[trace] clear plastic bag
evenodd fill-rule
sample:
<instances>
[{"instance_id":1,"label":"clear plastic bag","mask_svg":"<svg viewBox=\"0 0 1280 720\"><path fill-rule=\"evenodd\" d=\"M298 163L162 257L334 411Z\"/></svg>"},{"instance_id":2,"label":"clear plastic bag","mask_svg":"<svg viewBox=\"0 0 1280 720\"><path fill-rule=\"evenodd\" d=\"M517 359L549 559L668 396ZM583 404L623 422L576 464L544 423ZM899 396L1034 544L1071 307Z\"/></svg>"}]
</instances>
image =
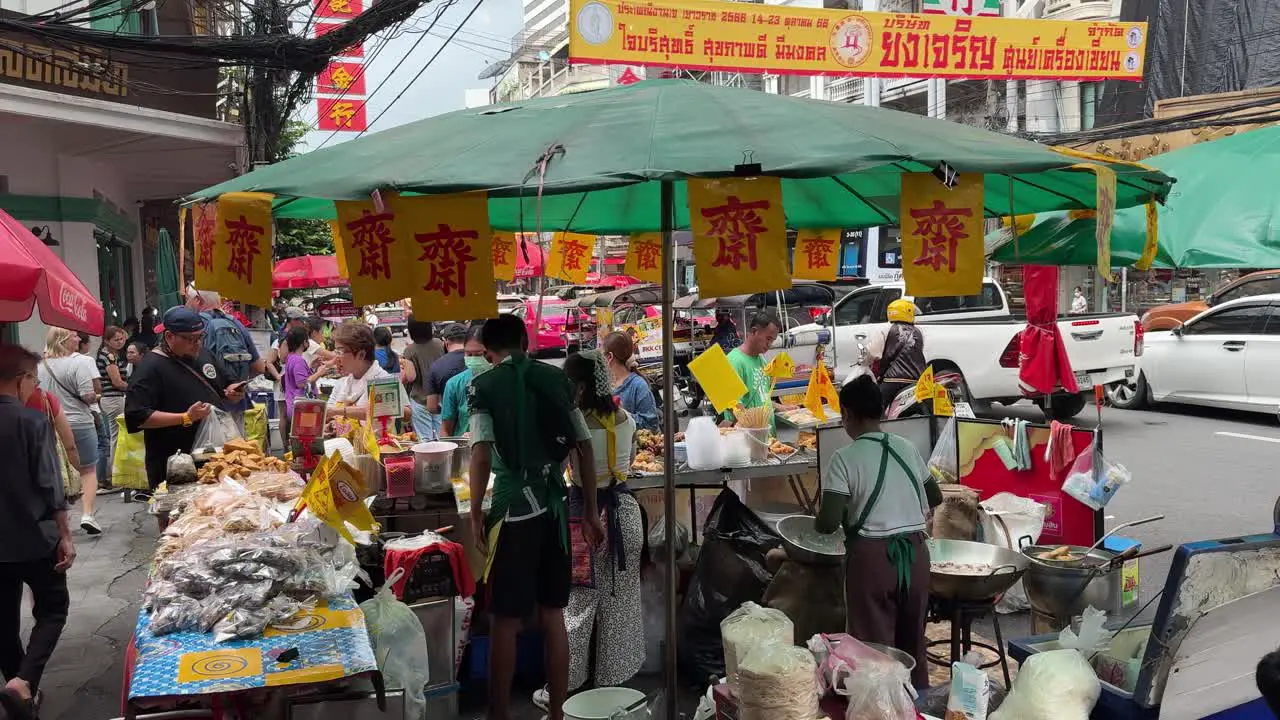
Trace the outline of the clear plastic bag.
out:
<instances>
[{"instance_id":1,"label":"clear plastic bag","mask_svg":"<svg viewBox=\"0 0 1280 720\"><path fill-rule=\"evenodd\" d=\"M808 642L809 649L821 660L818 675L823 691L833 689L848 700L847 720L915 720L916 714L910 672L898 661L846 634L817 635Z\"/></svg>"},{"instance_id":2,"label":"clear plastic bag","mask_svg":"<svg viewBox=\"0 0 1280 720\"><path fill-rule=\"evenodd\" d=\"M403 569L397 569L373 598L360 604L380 671L388 688L402 688L405 692L405 720L424 720L426 708L424 689L430 680L426 636L420 620L408 606L396 598L391 588L404 574Z\"/></svg>"},{"instance_id":3,"label":"clear plastic bag","mask_svg":"<svg viewBox=\"0 0 1280 720\"><path fill-rule=\"evenodd\" d=\"M190 454L180 452L176 452L166 460L166 482L176 485L196 483L197 478L197 471L194 460Z\"/></svg>"},{"instance_id":4,"label":"clear plastic bag","mask_svg":"<svg viewBox=\"0 0 1280 720\"><path fill-rule=\"evenodd\" d=\"M954 416L948 419L930 456L928 463L928 468L931 475L939 484L958 483L958 453L956 420Z\"/></svg>"},{"instance_id":5,"label":"clear plastic bag","mask_svg":"<svg viewBox=\"0 0 1280 720\"><path fill-rule=\"evenodd\" d=\"M1071 627L1064 628L1059 635L1059 644L1061 648L1078 650L1088 658L1099 652L1105 652L1110 648L1110 644L1114 634L1104 628L1107 618L1106 612L1089 606L1082 613L1079 631L1073 631Z\"/></svg>"},{"instance_id":6,"label":"clear plastic bag","mask_svg":"<svg viewBox=\"0 0 1280 720\"><path fill-rule=\"evenodd\" d=\"M242 438L240 431L230 413L215 407L210 409L209 415L204 418L197 427L193 449L197 451L206 449L219 450L228 442Z\"/></svg>"},{"instance_id":7,"label":"clear plastic bag","mask_svg":"<svg viewBox=\"0 0 1280 720\"><path fill-rule=\"evenodd\" d=\"M1120 488L1131 480L1131 475L1125 467L1107 460L1101 453L1095 451L1092 443L1086 450L1078 455L1067 475L1061 489L1070 496L1094 510L1102 510Z\"/></svg>"},{"instance_id":8,"label":"clear plastic bag","mask_svg":"<svg viewBox=\"0 0 1280 720\"><path fill-rule=\"evenodd\" d=\"M1032 654L1021 666L1010 693L1001 707L990 716L990 720L1087 720L1101 693L1101 684L1091 666L1077 650L1065 649Z\"/></svg>"},{"instance_id":9,"label":"clear plastic bag","mask_svg":"<svg viewBox=\"0 0 1280 720\"><path fill-rule=\"evenodd\" d=\"M734 611L719 624L723 640L726 674L731 684L738 687L738 666L756 647L775 644L794 645L794 625L783 611L763 607L749 600Z\"/></svg>"}]
</instances>

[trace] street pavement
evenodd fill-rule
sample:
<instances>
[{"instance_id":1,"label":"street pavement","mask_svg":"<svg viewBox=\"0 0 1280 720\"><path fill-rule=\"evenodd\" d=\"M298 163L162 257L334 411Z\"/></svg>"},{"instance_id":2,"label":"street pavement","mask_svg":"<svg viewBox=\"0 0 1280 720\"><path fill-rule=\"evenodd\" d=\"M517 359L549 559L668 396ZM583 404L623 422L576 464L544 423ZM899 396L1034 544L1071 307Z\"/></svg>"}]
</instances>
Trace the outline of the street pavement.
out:
<instances>
[{"instance_id":1,"label":"street pavement","mask_svg":"<svg viewBox=\"0 0 1280 720\"><path fill-rule=\"evenodd\" d=\"M1280 456L1280 430L1275 417L1167 407L1157 412L1131 412L1104 409L1104 443L1107 456L1131 470L1134 482L1122 488L1107 510L1109 526L1163 512L1167 520L1121 533L1151 546L1271 531L1273 506L1280 491L1274 469ZM45 678L45 720L102 720L119 716L123 653L135 622L148 563L156 541L157 527L141 505L123 503L119 495L101 497L98 517L106 532L95 539L75 530L79 557L70 575L72 606L69 622ZM1141 560L1141 602L1151 599L1162 586L1173 553ZM1029 621L1025 614L1001 619L1006 640L1029 635ZM1041 420L1034 407L1021 405L1008 409L997 406L991 417L1008 415ZM1080 417L1080 426L1092 428L1095 423L1091 410Z\"/></svg>"}]
</instances>

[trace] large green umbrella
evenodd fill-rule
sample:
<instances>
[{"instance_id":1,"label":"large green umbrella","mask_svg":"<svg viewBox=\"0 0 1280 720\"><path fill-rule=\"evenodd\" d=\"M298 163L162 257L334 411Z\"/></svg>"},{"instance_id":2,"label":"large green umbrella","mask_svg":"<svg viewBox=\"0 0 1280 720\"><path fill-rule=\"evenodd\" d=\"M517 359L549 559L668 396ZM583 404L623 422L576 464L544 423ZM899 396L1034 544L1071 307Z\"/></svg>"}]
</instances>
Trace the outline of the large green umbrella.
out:
<instances>
[{"instance_id":1,"label":"large green umbrella","mask_svg":"<svg viewBox=\"0 0 1280 720\"><path fill-rule=\"evenodd\" d=\"M737 165L758 163L760 174L782 177L786 215L790 227L858 227L897 223L900 173L935 171L943 162L958 171L986 173L987 216L1095 207L1095 175L1067 169L1081 161L1038 144L955 123L885 109L801 99L680 80L655 80L598 91L462 110L411 123L283 161L197 193L192 199L209 199L230 191L259 191L277 194L277 217L333 218L333 199L366 200L374 190L431 193L489 190L491 223L499 230L531 229L540 215L541 228L607 234L659 230L660 181L674 181L676 197L684 198L683 178L733 175ZM1168 193L1169 177L1117 161L1117 207L1127 207ZM676 228L687 228L687 204L676 203ZM544 153L552 156L543 175L536 167Z\"/></svg>"},{"instance_id":2,"label":"large green umbrella","mask_svg":"<svg viewBox=\"0 0 1280 720\"><path fill-rule=\"evenodd\" d=\"M155 265L158 309L162 312L181 303L179 290L180 286L174 246L167 229L161 228L157 235L157 253Z\"/></svg>"},{"instance_id":3,"label":"large green umbrella","mask_svg":"<svg viewBox=\"0 0 1280 720\"><path fill-rule=\"evenodd\" d=\"M1156 267L1199 268L1280 268L1280 193L1274 180L1280 173L1280 127L1270 126L1187 147L1150 158L1144 163L1179 179L1164 205L1158 208ZM1039 213L1030 229L1020 233L1016 247L1007 228L988 236L988 245L998 245L991 257L998 262L1061 265L1096 265L1095 222L1092 218L1075 218L1072 213ZM1132 266L1141 255L1146 235L1145 210L1138 207L1117 211L1112 233L1112 266Z\"/></svg>"}]
</instances>

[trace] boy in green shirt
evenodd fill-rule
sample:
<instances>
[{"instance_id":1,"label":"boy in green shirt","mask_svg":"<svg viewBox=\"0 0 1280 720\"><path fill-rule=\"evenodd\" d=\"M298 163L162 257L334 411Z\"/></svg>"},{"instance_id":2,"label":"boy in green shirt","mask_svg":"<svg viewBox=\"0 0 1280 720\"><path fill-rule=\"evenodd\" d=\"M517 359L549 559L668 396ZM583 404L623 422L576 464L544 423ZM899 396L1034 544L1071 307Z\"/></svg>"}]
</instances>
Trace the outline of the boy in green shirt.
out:
<instances>
[{"instance_id":1,"label":"boy in green shirt","mask_svg":"<svg viewBox=\"0 0 1280 720\"><path fill-rule=\"evenodd\" d=\"M730 352L727 357L735 372L747 387L747 392L739 402L745 408L772 407L771 393L772 381L765 371L766 363L764 356L780 334L781 322L772 311L764 310L754 313L750 320L748 333L742 344ZM732 410L725 412L725 422L721 425L732 426L735 420ZM772 411L770 417L771 430L776 431Z\"/></svg>"}]
</instances>

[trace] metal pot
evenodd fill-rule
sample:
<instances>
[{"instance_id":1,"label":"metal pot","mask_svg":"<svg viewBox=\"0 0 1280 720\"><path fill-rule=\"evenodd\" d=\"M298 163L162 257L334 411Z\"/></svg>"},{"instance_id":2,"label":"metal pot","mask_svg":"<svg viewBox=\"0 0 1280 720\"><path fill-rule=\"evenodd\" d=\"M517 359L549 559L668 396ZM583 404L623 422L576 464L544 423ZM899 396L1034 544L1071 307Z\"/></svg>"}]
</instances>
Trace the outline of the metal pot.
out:
<instances>
[{"instance_id":1,"label":"metal pot","mask_svg":"<svg viewBox=\"0 0 1280 720\"><path fill-rule=\"evenodd\" d=\"M453 437L451 438L440 438L444 441L455 443L457 447L452 454L450 476L451 479L461 479L465 481L469 478L470 446L470 442L468 438L464 437Z\"/></svg>"},{"instance_id":2,"label":"metal pot","mask_svg":"<svg viewBox=\"0 0 1280 720\"><path fill-rule=\"evenodd\" d=\"M1114 615L1122 609L1123 586L1122 565L1111 567L1110 562L1118 553L1099 549L1093 550L1075 566L1039 560L1037 555L1059 546L1028 546L1022 550L1030 563L1023 581L1028 599L1034 610L1059 619L1067 619L1081 614L1089 605ZM1087 550L1082 546L1079 551Z\"/></svg>"},{"instance_id":3,"label":"metal pot","mask_svg":"<svg viewBox=\"0 0 1280 720\"><path fill-rule=\"evenodd\" d=\"M802 544L798 541L803 535L814 532L815 517L807 515L797 514L784 517L777 522L777 532L782 539L784 548L788 556L794 561L806 564L829 565L837 565L843 562L845 555L842 541L840 553L827 553Z\"/></svg>"},{"instance_id":4,"label":"metal pot","mask_svg":"<svg viewBox=\"0 0 1280 720\"><path fill-rule=\"evenodd\" d=\"M1000 546L976 542L945 539L929 539L928 544L931 564L930 575L930 593L936 597L966 601L983 601L992 599L1004 592L1015 583L1027 569L1028 559L1022 554ZM990 573L983 575L968 574L948 571L938 564L948 562L987 566L991 568Z\"/></svg>"}]
</instances>

